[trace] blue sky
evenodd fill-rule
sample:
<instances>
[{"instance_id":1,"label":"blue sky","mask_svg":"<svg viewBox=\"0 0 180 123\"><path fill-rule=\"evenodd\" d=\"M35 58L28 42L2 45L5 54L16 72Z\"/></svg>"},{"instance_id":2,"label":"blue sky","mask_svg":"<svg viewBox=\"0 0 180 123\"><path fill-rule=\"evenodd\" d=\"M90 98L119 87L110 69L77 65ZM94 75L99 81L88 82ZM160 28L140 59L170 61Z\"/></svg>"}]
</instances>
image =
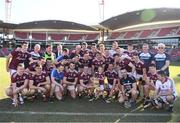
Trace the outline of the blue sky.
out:
<instances>
[{"instance_id":1,"label":"blue sky","mask_svg":"<svg viewBox=\"0 0 180 123\"><path fill-rule=\"evenodd\" d=\"M91 25L97 24L102 21L102 9L102 5L100 8L99 3L103 0L12 0L11 21L11 22L16 23L26 22L30 21L39 20L46 20L50 19L50 20L54 19L59 20L72 21L84 24ZM168 7L173 8L180 8L180 0L104 0L105 6L105 19L130 11L131 11L148 8ZM5 20L5 0L0 0L0 20Z\"/></svg>"}]
</instances>

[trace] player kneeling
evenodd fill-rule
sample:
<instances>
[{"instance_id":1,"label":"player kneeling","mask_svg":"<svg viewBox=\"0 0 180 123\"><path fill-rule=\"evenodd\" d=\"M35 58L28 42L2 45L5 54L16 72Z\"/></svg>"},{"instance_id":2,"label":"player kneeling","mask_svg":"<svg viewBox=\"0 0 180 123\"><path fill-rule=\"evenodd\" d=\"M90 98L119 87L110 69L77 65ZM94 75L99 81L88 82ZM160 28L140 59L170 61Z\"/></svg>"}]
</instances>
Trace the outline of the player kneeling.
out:
<instances>
[{"instance_id":1,"label":"player kneeling","mask_svg":"<svg viewBox=\"0 0 180 123\"><path fill-rule=\"evenodd\" d=\"M76 97L75 87L78 79L78 73L75 69L75 65L72 61L69 65L69 69L65 74L63 80L63 86L69 90L70 94L73 99L77 98Z\"/></svg>"},{"instance_id":2,"label":"player kneeling","mask_svg":"<svg viewBox=\"0 0 180 123\"><path fill-rule=\"evenodd\" d=\"M156 87L155 93L155 97L154 101L155 107L159 109L160 108L162 108L164 106L168 106L168 110L169 112L173 112L173 105L176 99L177 95L177 93L175 87L174 81L167 76L164 71L159 71L158 73L157 71L158 80L156 82L155 89Z\"/></svg>"},{"instance_id":3,"label":"player kneeling","mask_svg":"<svg viewBox=\"0 0 180 123\"><path fill-rule=\"evenodd\" d=\"M108 103L118 96L118 92L119 90L117 82L118 82L118 75L116 71L115 72L113 64L109 64L108 67L108 69L105 73L105 75L107 78L108 85L109 97L106 101Z\"/></svg>"},{"instance_id":4,"label":"player kneeling","mask_svg":"<svg viewBox=\"0 0 180 123\"><path fill-rule=\"evenodd\" d=\"M98 68L98 72L95 73L94 82L94 88L95 86L94 91L94 96L96 96L88 101L92 101L98 99L100 97L104 98L107 97L107 91L105 89L105 81L104 83L105 79L105 76L104 71L102 66L99 66Z\"/></svg>"},{"instance_id":5,"label":"player kneeling","mask_svg":"<svg viewBox=\"0 0 180 123\"><path fill-rule=\"evenodd\" d=\"M27 96L28 95L28 91L27 87L29 79L28 81L28 76L25 72L24 73L25 69L23 64L19 64L17 67L17 72L13 73L11 76L11 85L6 91L7 96L9 96L13 101L13 103L12 103L15 107L18 106L18 103L22 104L24 103L23 96Z\"/></svg>"},{"instance_id":6,"label":"player kneeling","mask_svg":"<svg viewBox=\"0 0 180 123\"><path fill-rule=\"evenodd\" d=\"M62 83L63 85L64 70L64 66L60 64L56 66L57 67L53 69L51 73L51 80L52 82L51 87L51 91L50 96L52 101L53 92L54 93L55 91L55 95L58 100L62 100L63 91L64 89Z\"/></svg>"},{"instance_id":7,"label":"player kneeling","mask_svg":"<svg viewBox=\"0 0 180 123\"><path fill-rule=\"evenodd\" d=\"M79 77L79 81L80 83L78 85L78 93L79 97L87 95L90 96L92 96L93 92L93 87L94 89L92 81L92 75L88 73L89 69L88 66L84 66L83 72L81 73Z\"/></svg>"},{"instance_id":8,"label":"player kneeling","mask_svg":"<svg viewBox=\"0 0 180 123\"><path fill-rule=\"evenodd\" d=\"M135 102L137 97L138 92L137 89L136 81L134 77L126 73L128 72L124 69L121 70L122 78L121 77L120 82L122 89L121 88L122 92L120 92L119 97L120 95L119 101L120 103L124 103L125 107L130 108L128 107L133 107L135 106Z\"/></svg>"},{"instance_id":9,"label":"player kneeling","mask_svg":"<svg viewBox=\"0 0 180 123\"><path fill-rule=\"evenodd\" d=\"M35 72L32 76L32 73L29 78L30 82L29 83L29 94L32 98L32 100L33 100L35 96L35 92L36 94L37 92L41 94L42 94L43 98L43 101L47 101L48 97L49 97L50 87L50 80L48 74L46 74L46 73L42 71L42 66L38 64L37 64L35 68Z\"/></svg>"},{"instance_id":10,"label":"player kneeling","mask_svg":"<svg viewBox=\"0 0 180 123\"><path fill-rule=\"evenodd\" d=\"M146 82L144 86L144 93L145 99L143 104L144 106L144 108L149 108L147 107L152 106L151 104L151 100L154 99L155 87L156 82L158 78L157 76L157 72L155 64L151 64L149 67L149 73L147 75Z\"/></svg>"}]
</instances>

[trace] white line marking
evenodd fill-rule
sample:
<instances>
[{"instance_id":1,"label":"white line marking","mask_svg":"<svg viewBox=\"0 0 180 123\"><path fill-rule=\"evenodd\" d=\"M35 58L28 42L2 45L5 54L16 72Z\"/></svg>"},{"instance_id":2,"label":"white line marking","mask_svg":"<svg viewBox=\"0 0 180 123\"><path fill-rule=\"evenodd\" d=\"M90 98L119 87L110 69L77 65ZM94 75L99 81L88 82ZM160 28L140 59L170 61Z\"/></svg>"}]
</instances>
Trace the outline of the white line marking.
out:
<instances>
[{"instance_id":1,"label":"white line marking","mask_svg":"<svg viewBox=\"0 0 180 123\"><path fill-rule=\"evenodd\" d=\"M85 113L73 112L69 113L71 112L41 112L25 111L0 111L0 114L23 114L38 115L61 115L76 116L125 116L123 115L130 116L162 116L160 117L170 116L172 115L180 117L180 114L176 114L164 113L91 113L83 112Z\"/></svg>"}]
</instances>

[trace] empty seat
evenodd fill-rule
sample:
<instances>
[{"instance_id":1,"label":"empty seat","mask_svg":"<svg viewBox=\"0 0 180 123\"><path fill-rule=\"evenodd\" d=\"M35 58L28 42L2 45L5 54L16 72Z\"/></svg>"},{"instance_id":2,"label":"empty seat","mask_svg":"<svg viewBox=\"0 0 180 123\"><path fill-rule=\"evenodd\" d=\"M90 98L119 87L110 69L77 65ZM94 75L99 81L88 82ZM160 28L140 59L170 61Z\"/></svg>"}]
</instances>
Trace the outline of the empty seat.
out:
<instances>
[{"instance_id":1,"label":"empty seat","mask_svg":"<svg viewBox=\"0 0 180 123\"><path fill-rule=\"evenodd\" d=\"M22 39L28 39L28 33L26 32L14 32L15 36L15 38Z\"/></svg>"},{"instance_id":2,"label":"empty seat","mask_svg":"<svg viewBox=\"0 0 180 123\"><path fill-rule=\"evenodd\" d=\"M48 34L51 38L51 39L56 41L60 40L64 40L66 36L67 38L68 34Z\"/></svg>"},{"instance_id":3,"label":"empty seat","mask_svg":"<svg viewBox=\"0 0 180 123\"><path fill-rule=\"evenodd\" d=\"M46 34L44 33L32 33L32 38L36 40L46 40Z\"/></svg>"},{"instance_id":4,"label":"empty seat","mask_svg":"<svg viewBox=\"0 0 180 123\"><path fill-rule=\"evenodd\" d=\"M109 38L110 39L115 39L119 37L121 33L119 32L112 32Z\"/></svg>"},{"instance_id":5,"label":"empty seat","mask_svg":"<svg viewBox=\"0 0 180 123\"><path fill-rule=\"evenodd\" d=\"M95 34L88 34L85 39L86 40L96 40L98 36L98 33L93 33Z\"/></svg>"},{"instance_id":6,"label":"empty seat","mask_svg":"<svg viewBox=\"0 0 180 123\"><path fill-rule=\"evenodd\" d=\"M161 37L162 36L167 36L169 33L170 35L173 29L177 29L177 27L171 27L169 28L164 28L160 29L160 32L156 35Z\"/></svg>"},{"instance_id":7,"label":"empty seat","mask_svg":"<svg viewBox=\"0 0 180 123\"><path fill-rule=\"evenodd\" d=\"M137 36L137 33L139 33L139 31L130 31L129 33L128 31L124 37L126 39L132 38Z\"/></svg>"},{"instance_id":8,"label":"empty seat","mask_svg":"<svg viewBox=\"0 0 180 123\"><path fill-rule=\"evenodd\" d=\"M69 37L68 41L69 40L82 40L85 35L86 34L70 34Z\"/></svg>"}]
</instances>

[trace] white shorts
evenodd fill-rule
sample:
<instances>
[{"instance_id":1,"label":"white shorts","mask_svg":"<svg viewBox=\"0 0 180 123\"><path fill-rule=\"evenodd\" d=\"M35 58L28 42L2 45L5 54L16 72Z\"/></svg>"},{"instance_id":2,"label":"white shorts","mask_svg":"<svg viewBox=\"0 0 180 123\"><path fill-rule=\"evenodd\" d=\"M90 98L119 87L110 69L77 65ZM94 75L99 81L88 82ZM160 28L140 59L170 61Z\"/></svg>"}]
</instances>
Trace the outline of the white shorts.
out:
<instances>
[{"instance_id":1,"label":"white shorts","mask_svg":"<svg viewBox=\"0 0 180 123\"><path fill-rule=\"evenodd\" d=\"M17 72L17 70L11 69L9 71L11 76L13 74L16 72Z\"/></svg>"},{"instance_id":2,"label":"white shorts","mask_svg":"<svg viewBox=\"0 0 180 123\"><path fill-rule=\"evenodd\" d=\"M67 89L70 91L75 90L75 85L70 85L66 87L68 88Z\"/></svg>"},{"instance_id":3,"label":"white shorts","mask_svg":"<svg viewBox=\"0 0 180 123\"><path fill-rule=\"evenodd\" d=\"M100 85L100 89L101 91L104 90L104 85Z\"/></svg>"},{"instance_id":4,"label":"white shorts","mask_svg":"<svg viewBox=\"0 0 180 123\"><path fill-rule=\"evenodd\" d=\"M56 85L55 88L55 92L59 92L61 89L59 88L61 87Z\"/></svg>"}]
</instances>

